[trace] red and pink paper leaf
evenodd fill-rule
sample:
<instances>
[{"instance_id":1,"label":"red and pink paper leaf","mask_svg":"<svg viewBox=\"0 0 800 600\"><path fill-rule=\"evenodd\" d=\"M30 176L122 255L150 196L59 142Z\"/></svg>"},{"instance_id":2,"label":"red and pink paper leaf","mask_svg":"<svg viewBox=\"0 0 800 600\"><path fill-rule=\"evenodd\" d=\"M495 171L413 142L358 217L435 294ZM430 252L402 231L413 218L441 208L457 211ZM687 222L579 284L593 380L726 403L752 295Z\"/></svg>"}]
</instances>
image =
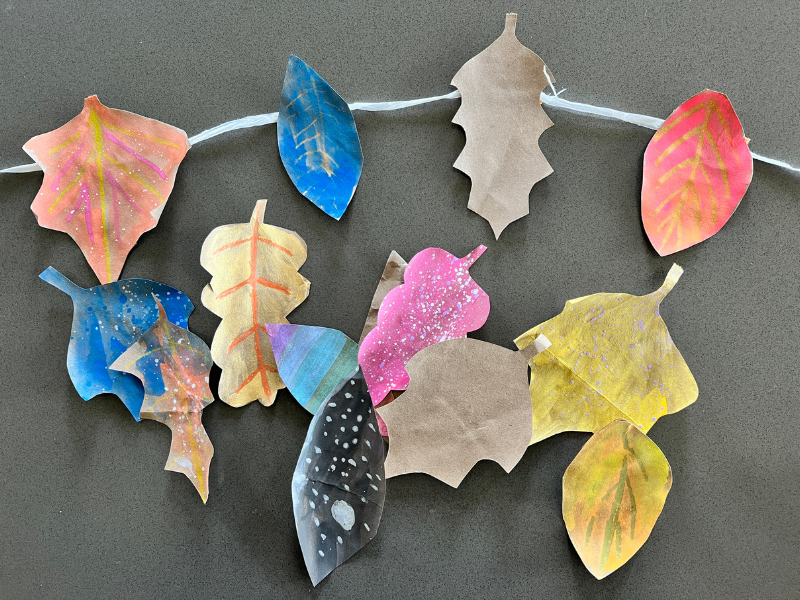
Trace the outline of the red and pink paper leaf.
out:
<instances>
[{"instance_id":1,"label":"red and pink paper leaf","mask_svg":"<svg viewBox=\"0 0 800 600\"><path fill-rule=\"evenodd\" d=\"M652 138L645 152L642 191L642 218L647 235L657 252L663 256L682 250L707 239L719 231L735 211L751 181L753 172L753 162L741 124L728 98L720 93L707 90L690 99L674 111Z\"/></svg>"},{"instance_id":2,"label":"red and pink paper leaf","mask_svg":"<svg viewBox=\"0 0 800 600\"><path fill-rule=\"evenodd\" d=\"M62 127L30 139L23 148L44 170L44 182L31 207L42 227L68 233L80 247L100 281L105 284L118 279L127 255L143 233L155 227L174 184L177 168L190 146L185 132L169 125L125 111L105 107L95 95L86 99L81 113Z\"/></svg>"},{"instance_id":3,"label":"red and pink paper leaf","mask_svg":"<svg viewBox=\"0 0 800 600\"><path fill-rule=\"evenodd\" d=\"M470 277L469 268L487 248L482 245L463 258L459 258L440 248L431 248L421 251L409 262L404 274L404 283L390 291L381 304L376 327L365 338L359 350L359 359L374 406L379 405L392 390L405 390L410 379L404 365L419 351L438 342L465 337L468 332L478 329L486 322L490 308L489 296Z\"/></svg>"}]
</instances>

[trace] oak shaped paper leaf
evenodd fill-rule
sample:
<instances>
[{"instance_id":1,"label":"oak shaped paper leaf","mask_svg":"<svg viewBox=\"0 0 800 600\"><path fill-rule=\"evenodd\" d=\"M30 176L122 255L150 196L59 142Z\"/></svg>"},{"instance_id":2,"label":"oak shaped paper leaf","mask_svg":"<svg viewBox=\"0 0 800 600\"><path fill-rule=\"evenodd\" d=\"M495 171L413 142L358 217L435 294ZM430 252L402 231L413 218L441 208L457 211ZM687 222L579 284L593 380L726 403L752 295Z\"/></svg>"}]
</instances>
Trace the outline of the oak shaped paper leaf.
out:
<instances>
[{"instance_id":1,"label":"oak shaped paper leaf","mask_svg":"<svg viewBox=\"0 0 800 600\"><path fill-rule=\"evenodd\" d=\"M144 394L141 382L133 375L109 369L110 365L147 330L155 323L158 317L156 298L162 303L169 319L181 327L185 327L194 306L187 296L175 288L146 279L127 279L86 289L79 287L50 266L39 277L70 296L74 305L74 312L67 357L68 372L75 388L85 401L103 393L116 394L138 422Z\"/></svg>"},{"instance_id":2,"label":"oak shaped paper leaf","mask_svg":"<svg viewBox=\"0 0 800 600\"><path fill-rule=\"evenodd\" d=\"M410 379L404 365L420 350L438 342L465 337L468 332L478 329L486 322L490 308L489 296L469 275L469 269L487 248L482 245L461 259L440 248L429 248L420 252L411 259L404 272L404 282L387 293L381 304L375 328L366 336L359 350L359 362L369 387L374 406L379 405L391 390L405 390Z\"/></svg>"},{"instance_id":3,"label":"oak shaped paper leaf","mask_svg":"<svg viewBox=\"0 0 800 600\"><path fill-rule=\"evenodd\" d=\"M288 323L286 316L308 297L310 282L297 272L307 258L307 248L303 239L295 232L263 223L267 200L258 200L249 223L224 225L213 230L205 240L201 253L201 265L214 276L202 293L202 304L222 319L213 339L211 350L214 361L222 370L218 391L220 399L233 406L242 406L256 400L267 406L273 404L278 390L284 386L279 375L265 326L269 323Z\"/></svg>"},{"instance_id":4,"label":"oak shaped paper leaf","mask_svg":"<svg viewBox=\"0 0 800 600\"><path fill-rule=\"evenodd\" d=\"M742 199L752 179L753 161L741 124L728 98L717 92L706 90L687 101L675 110L654 135L645 151L642 190L642 217L644 226L651 243L658 253L663 256L682 250L705 240L717 233L731 217Z\"/></svg>"},{"instance_id":5,"label":"oak shaped paper leaf","mask_svg":"<svg viewBox=\"0 0 800 600\"><path fill-rule=\"evenodd\" d=\"M376 409L387 425L390 441L385 466L386 478L416 472L426 473L456 488L477 462L486 459L496 461L508 473L522 457L529 444L532 430L532 412L528 391L527 362L550 344L545 336L541 336L523 350L515 352L483 341L467 338L454 339L429 346L416 354L406 366L410 379L407 391L390 403Z\"/></svg>"},{"instance_id":6,"label":"oak shaped paper leaf","mask_svg":"<svg viewBox=\"0 0 800 600\"><path fill-rule=\"evenodd\" d=\"M81 113L62 127L30 139L22 148L41 166L44 173L43 183L31 207L42 227L68 233L80 247L101 283L108 283L118 279L127 255L143 233L155 227L173 188L177 169L190 146L184 131L152 119L104 106L95 95L86 99Z\"/></svg>"},{"instance_id":7,"label":"oak shaped paper leaf","mask_svg":"<svg viewBox=\"0 0 800 600\"><path fill-rule=\"evenodd\" d=\"M681 410L697 400L698 388L691 371L673 341L659 312L661 302L683 273L681 267L673 264L661 288L643 297L626 294L599 293L568 301L561 314L533 328L514 341L522 349L539 335L545 334L553 345L531 360L530 396L533 407L533 429L532 444L564 431L597 431L616 419L625 418L646 433L661 416Z\"/></svg>"},{"instance_id":8,"label":"oak shaped paper leaf","mask_svg":"<svg viewBox=\"0 0 800 600\"><path fill-rule=\"evenodd\" d=\"M172 430L172 439L170 452L165 469L183 474L191 480L205 504L208 497L209 468L214 449L202 423L202 410L215 400L209 387L209 373L213 362L210 351L201 339L186 329L169 322L163 306L156 299L160 317L147 331L112 364L110 368L135 375L143 384L145 395L140 417L164 423Z\"/></svg>"},{"instance_id":9,"label":"oak shaped paper leaf","mask_svg":"<svg viewBox=\"0 0 800 600\"><path fill-rule=\"evenodd\" d=\"M590 438L567 469L563 477L562 513L571 542L587 568L597 579L602 579L622 566L638 551L648 538L662 510L673 481L670 465L658 446L634 425L625 420L616 420L607 425Z\"/></svg>"},{"instance_id":10,"label":"oak shaped paper leaf","mask_svg":"<svg viewBox=\"0 0 800 600\"><path fill-rule=\"evenodd\" d=\"M472 184L468 207L489 222L496 237L512 222L529 214L529 194L534 184L554 172L537 143L541 134L553 124L540 105L540 93L548 85L544 62L534 53L519 42L515 35L517 14L507 14L505 28L501 36L487 48L466 63L453 78L452 83L461 92L462 100L453 122L463 127L466 134L466 145L453 166L469 176Z\"/></svg>"}]
</instances>

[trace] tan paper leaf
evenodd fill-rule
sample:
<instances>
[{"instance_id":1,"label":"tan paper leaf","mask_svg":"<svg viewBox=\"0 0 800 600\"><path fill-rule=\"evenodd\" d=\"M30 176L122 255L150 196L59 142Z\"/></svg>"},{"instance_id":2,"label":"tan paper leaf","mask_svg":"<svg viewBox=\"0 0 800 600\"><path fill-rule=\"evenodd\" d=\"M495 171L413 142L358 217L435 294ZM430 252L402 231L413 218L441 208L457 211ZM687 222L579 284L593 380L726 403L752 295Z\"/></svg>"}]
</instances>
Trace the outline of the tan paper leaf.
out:
<instances>
[{"instance_id":1,"label":"tan paper leaf","mask_svg":"<svg viewBox=\"0 0 800 600\"><path fill-rule=\"evenodd\" d=\"M361 344L369 333L377 324L378 315L381 304L383 300L390 291L403 283L405 270L407 266L406 261L393 249L388 260L371 302L370 308L358 343Z\"/></svg>"},{"instance_id":2,"label":"tan paper leaf","mask_svg":"<svg viewBox=\"0 0 800 600\"><path fill-rule=\"evenodd\" d=\"M516 14L506 14L505 29L500 37L482 52L465 64L451 82L462 94L462 103L452 122L464 127L467 144L453 166L470 176L472 184L468 207L489 222L497 239L507 225L529 213L529 193L534 184L554 171L538 146L539 136L553 124L540 105L540 94L548 84L544 62L534 53L519 42L515 36Z\"/></svg>"},{"instance_id":3,"label":"tan paper leaf","mask_svg":"<svg viewBox=\"0 0 800 600\"><path fill-rule=\"evenodd\" d=\"M386 478L414 472L427 473L456 488L475 464L482 459L494 460L508 472L518 463L528 446L532 430L532 411L527 389L527 362L533 354L550 344L543 335L524 350L516 352L479 340L462 338L438 343L421 350L406 365L410 380L407 391L392 402L377 409L389 431L390 445L385 464Z\"/></svg>"},{"instance_id":4,"label":"tan paper leaf","mask_svg":"<svg viewBox=\"0 0 800 600\"><path fill-rule=\"evenodd\" d=\"M232 406L240 407L257 399L265 406L273 404L278 389L285 387L279 376L265 324L288 324L286 316L308 297L310 282L297 272L307 258L306 244L296 232L262 223L267 200L259 200L249 223L225 225L214 229L205 240L201 253L201 265L214 276L203 291L202 304L223 319L215 334L211 349L214 361L222 370L219 386L219 398Z\"/></svg>"}]
</instances>

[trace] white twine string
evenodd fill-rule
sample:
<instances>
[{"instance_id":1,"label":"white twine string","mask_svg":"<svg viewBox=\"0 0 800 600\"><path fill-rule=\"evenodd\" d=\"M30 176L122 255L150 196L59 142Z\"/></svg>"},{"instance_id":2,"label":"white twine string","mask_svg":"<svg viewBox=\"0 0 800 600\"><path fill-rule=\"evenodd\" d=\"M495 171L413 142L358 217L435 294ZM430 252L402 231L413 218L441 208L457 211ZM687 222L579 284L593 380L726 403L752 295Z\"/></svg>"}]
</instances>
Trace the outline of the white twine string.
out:
<instances>
[{"instance_id":1,"label":"white twine string","mask_svg":"<svg viewBox=\"0 0 800 600\"><path fill-rule=\"evenodd\" d=\"M554 95L541 93L540 100L544 105L567 110L580 114L626 122L656 131L664 123L663 119L596 106L567 100L560 97L564 90L557 93L545 66L544 71ZM277 122L278 112L250 116L223 123L189 138L189 143L193 145L234 130L261 126ZM364 102L349 103L351 111L391 111L443 100L457 99L461 97L459 90L455 90L449 94L412 100L379 102L370 103ZM753 158L762 162L774 165L799 174L800 169L780 160L767 157L751 152ZM0 170L0 173L25 173L43 170L36 162Z\"/></svg>"}]
</instances>

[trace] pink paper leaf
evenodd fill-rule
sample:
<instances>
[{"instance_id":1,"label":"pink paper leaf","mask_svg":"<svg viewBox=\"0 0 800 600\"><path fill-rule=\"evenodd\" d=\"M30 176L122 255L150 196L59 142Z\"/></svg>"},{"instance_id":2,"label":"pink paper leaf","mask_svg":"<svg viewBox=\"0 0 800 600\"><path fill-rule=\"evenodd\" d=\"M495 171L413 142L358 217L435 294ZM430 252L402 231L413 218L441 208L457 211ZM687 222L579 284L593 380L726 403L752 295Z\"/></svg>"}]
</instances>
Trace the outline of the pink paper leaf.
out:
<instances>
[{"instance_id":1,"label":"pink paper leaf","mask_svg":"<svg viewBox=\"0 0 800 600\"><path fill-rule=\"evenodd\" d=\"M364 340L359 351L359 359L374 406L380 404L391 390L405 390L410 380L404 366L419 351L438 342L465 337L468 332L478 329L486 322L490 308L489 296L470 277L469 268L487 249L482 245L463 258L459 258L440 248L429 248L418 253L409 263L405 273L403 285L391 290L381 304L377 325Z\"/></svg>"}]
</instances>

